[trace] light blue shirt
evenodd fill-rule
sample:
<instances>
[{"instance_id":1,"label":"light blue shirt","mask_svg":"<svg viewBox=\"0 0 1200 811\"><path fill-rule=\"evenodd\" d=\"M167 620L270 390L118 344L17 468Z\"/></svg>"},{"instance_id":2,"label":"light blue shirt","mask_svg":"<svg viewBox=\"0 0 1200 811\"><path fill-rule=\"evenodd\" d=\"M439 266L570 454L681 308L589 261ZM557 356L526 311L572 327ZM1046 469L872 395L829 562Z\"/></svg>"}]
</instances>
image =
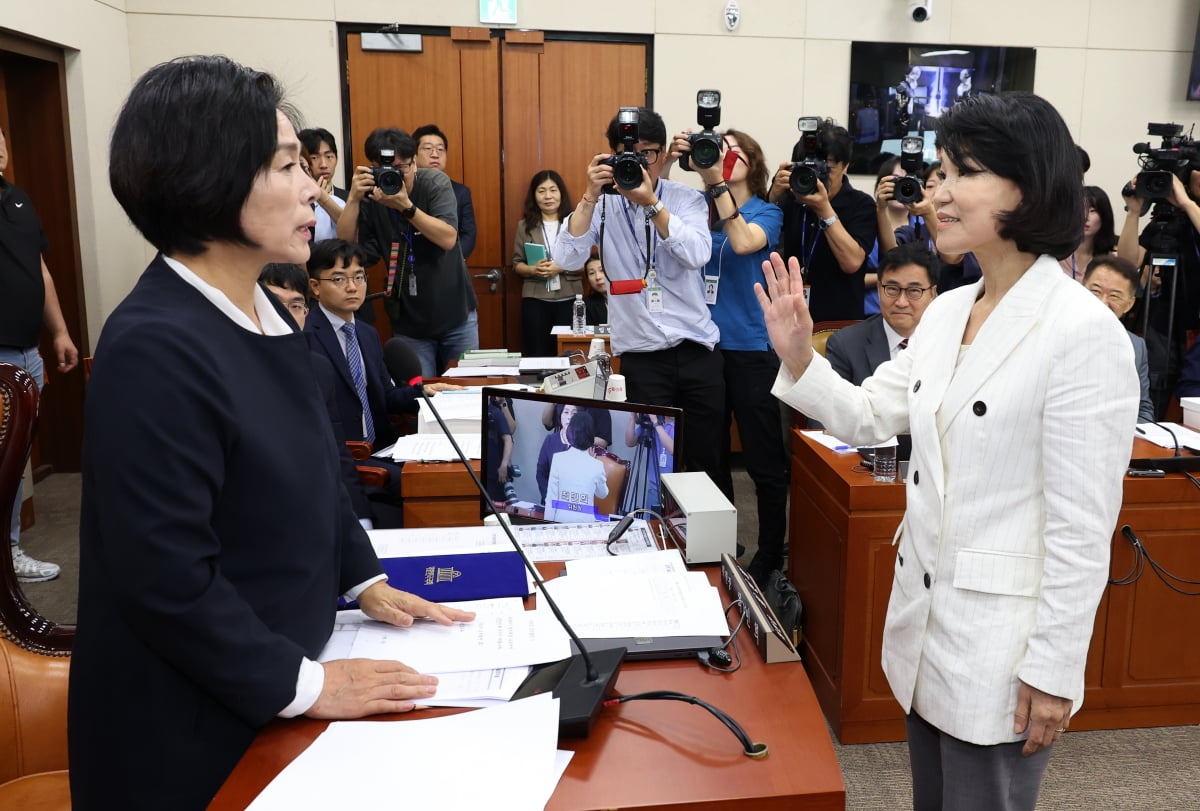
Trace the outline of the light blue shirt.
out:
<instances>
[{"instance_id":1,"label":"light blue shirt","mask_svg":"<svg viewBox=\"0 0 1200 811\"><path fill-rule=\"evenodd\" d=\"M701 270L711 257L712 246L706 201L701 193L681 183L660 179L657 194L669 213L667 239L660 238L654 225L650 225L650 250L657 284L662 290L663 312L650 313L647 292L619 295L609 294L608 301L613 353L661 351L688 340L712 349L721 336L705 302ZM594 246L599 245L601 217L605 217L602 263L611 281L642 279L646 270L646 220L643 207L630 203L621 195L602 195L594 208L588 230L577 238L563 227L554 246L555 261L564 267L582 267Z\"/></svg>"}]
</instances>

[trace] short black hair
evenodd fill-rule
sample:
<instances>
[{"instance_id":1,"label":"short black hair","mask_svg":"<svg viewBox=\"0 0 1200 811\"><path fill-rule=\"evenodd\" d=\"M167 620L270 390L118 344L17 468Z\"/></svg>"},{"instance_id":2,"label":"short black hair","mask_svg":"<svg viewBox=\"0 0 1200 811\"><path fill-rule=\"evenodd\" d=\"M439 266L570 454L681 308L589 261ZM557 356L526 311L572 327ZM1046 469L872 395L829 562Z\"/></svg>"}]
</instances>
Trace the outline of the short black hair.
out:
<instances>
[{"instance_id":1,"label":"short black hair","mask_svg":"<svg viewBox=\"0 0 1200 811\"><path fill-rule=\"evenodd\" d=\"M321 272L335 267L340 264L344 267L349 266L356 259L360 265L365 263L365 256L362 248L358 243L340 239L329 239L319 241L313 244L307 264L308 277L319 280Z\"/></svg>"},{"instance_id":2,"label":"short black hair","mask_svg":"<svg viewBox=\"0 0 1200 811\"><path fill-rule=\"evenodd\" d=\"M334 155L338 155L337 143L332 133L328 129L317 127L319 128L307 128L300 131L298 137L304 149L311 155L317 155L320 150L320 144L325 141Z\"/></svg>"},{"instance_id":3,"label":"short black hair","mask_svg":"<svg viewBox=\"0 0 1200 811\"><path fill-rule=\"evenodd\" d=\"M260 273L259 282L263 284L290 290L304 294L307 298L309 291L308 279L309 275L302 266L291 263L267 263Z\"/></svg>"},{"instance_id":4,"label":"short black hair","mask_svg":"<svg viewBox=\"0 0 1200 811\"><path fill-rule=\"evenodd\" d=\"M594 421L592 416L587 410L577 410L570 423L567 430L568 440L571 446L581 450L585 450L593 445L595 437Z\"/></svg>"},{"instance_id":5,"label":"short black hair","mask_svg":"<svg viewBox=\"0 0 1200 811\"><path fill-rule=\"evenodd\" d=\"M1019 251L1036 255L1047 254L1061 260L1070 255L1081 241L1084 222L1083 199L1080 188L1081 170L1079 153L1060 113L1046 100L1029 92L1009 92L968 97L944 111L937 121L937 145L945 157L961 169L972 163L1018 185L1022 200L1012 211L999 213L999 237L1014 241Z\"/></svg>"},{"instance_id":6,"label":"short black hair","mask_svg":"<svg viewBox=\"0 0 1200 811\"><path fill-rule=\"evenodd\" d=\"M412 137L418 145L422 137L431 135L439 137L442 141L444 145L448 148L449 142L444 132L436 124L428 124L413 130Z\"/></svg>"},{"instance_id":7,"label":"short black hair","mask_svg":"<svg viewBox=\"0 0 1200 811\"><path fill-rule=\"evenodd\" d=\"M667 133L665 123L661 116L649 108L645 107L638 107L638 121L639 139L649 143L656 143L666 147L667 143ZM615 152L621 143L618 116L614 116L607 127L605 135L611 149Z\"/></svg>"},{"instance_id":8,"label":"short black hair","mask_svg":"<svg viewBox=\"0 0 1200 811\"><path fill-rule=\"evenodd\" d=\"M113 194L140 233L162 253L201 254L209 242L223 242L256 247L241 227L241 211L258 174L270 166L278 146L277 112L282 112L296 125L295 111L283 102L281 87L270 74L248 68L222 56L186 56L155 66L137 79L114 124L110 148L109 178ZM221 171L198 169L220 164Z\"/></svg>"},{"instance_id":9,"label":"short black hair","mask_svg":"<svg viewBox=\"0 0 1200 811\"><path fill-rule=\"evenodd\" d=\"M923 242L916 241L897 246L884 254L879 266L878 275L879 283L883 284L883 277L887 272L897 270L908 265L917 265L925 269L930 285L936 285L938 265L937 257L933 254Z\"/></svg>"},{"instance_id":10,"label":"short black hair","mask_svg":"<svg viewBox=\"0 0 1200 811\"><path fill-rule=\"evenodd\" d=\"M1081 282L1085 284L1096 270L1103 268L1111 270L1124 278L1129 285L1129 289L1132 294L1136 294L1141 284L1140 275L1136 266L1130 260L1111 254L1107 254L1095 257L1088 265Z\"/></svg>"},{"instance_id":11,"label":"short black hair","mask_svg":"<svg viewBox=\"0 0 1200 811\"><path fill-rule=\"evenodd\" d=\"M818 126L817 135L825 160L838 163L849 164L852 156L853 140L848 131L831 118L824 118ZM796 142L793 148L792 161L801 161L804 157L803 137Z\"/></svg>"},{"instance_id":12,"label":"short black hair","mask_svg":"<svg viewBox=\"0 0 1200 811\"><path fill-rule=\"evenodd\" d=\"M369 161L374 164L381 164L380 151L384 149L393 149L397 158L408 160L414 158L418 144L415 139L405 131L397 128L377 128L368 135L364 144L364 151Z\"/></svg>"}]
</instances>

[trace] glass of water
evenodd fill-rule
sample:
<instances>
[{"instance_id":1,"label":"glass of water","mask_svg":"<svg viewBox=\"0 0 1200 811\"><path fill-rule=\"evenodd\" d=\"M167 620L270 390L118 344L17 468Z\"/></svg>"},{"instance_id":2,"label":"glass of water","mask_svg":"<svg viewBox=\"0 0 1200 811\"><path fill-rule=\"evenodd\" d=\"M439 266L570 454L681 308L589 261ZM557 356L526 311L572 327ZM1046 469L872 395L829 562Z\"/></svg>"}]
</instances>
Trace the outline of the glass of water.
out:
<instances>
[{"instance_id":1,"label":"glass of water","mask_svg":"<svg viewBox=\"0 0 1200 811\"><path fill-rule=\"evenodd\" d=\"M875 447L873 472L875 481L880 482L895 482L897 470L897 445Z\"/></svg>"}]
</instances>

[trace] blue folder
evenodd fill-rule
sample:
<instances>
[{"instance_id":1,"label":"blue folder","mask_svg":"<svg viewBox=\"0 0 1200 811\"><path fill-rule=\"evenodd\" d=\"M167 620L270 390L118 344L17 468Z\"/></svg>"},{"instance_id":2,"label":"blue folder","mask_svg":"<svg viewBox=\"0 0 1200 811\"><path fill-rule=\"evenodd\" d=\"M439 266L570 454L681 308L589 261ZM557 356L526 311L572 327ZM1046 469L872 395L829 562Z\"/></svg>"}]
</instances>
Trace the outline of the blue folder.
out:
<instances>
[{"instance_id":1,"label":"blue folder","mask_svg":"<svg viewBox=\"0 0 1200 811\"><path fill-rule=\"evenodd\" d=\"M380 559L391 586L435 602L471 600L528 595L528 579L523 561L516 551L438 555Z\"/></svg>"}]
</instances>

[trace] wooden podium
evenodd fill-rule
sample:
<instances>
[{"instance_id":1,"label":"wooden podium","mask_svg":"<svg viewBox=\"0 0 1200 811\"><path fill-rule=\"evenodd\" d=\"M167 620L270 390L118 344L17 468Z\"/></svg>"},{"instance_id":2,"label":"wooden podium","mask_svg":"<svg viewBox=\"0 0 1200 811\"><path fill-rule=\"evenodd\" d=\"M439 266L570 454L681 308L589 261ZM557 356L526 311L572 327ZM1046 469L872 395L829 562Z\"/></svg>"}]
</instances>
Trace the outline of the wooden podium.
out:
<instances>
[{"instance_id":1,"label":"wooden podium","mask_svg":"<svg viewBox=\"0 0 1200 811\"><path fill-rule=\"evenodd\" d=\"M904 740L904 717L888 686L881 665L882 634L896 555L891 542L904 512L904 485L875 482L856 454L837 454L793 430L789 575L803 599L806 615L802 654L815 691L834 732L843 744ZM1075 730L1200 724L1200 646L1195 641L1200 622L1200 599L1171 591L1147 565L1140 579L1128 586L1109 585L1099 606L1085 677L1085 700L1070 727ZM1110 579L1123 578L1135 564L1132 546L1119 530L1128 524L1160 566L1181 577L1200 580L1200 493L1182 473L1159 479L1125 478L1124 501L1113 540ZM1139 439L1134 456L1166 455L1170 453Z\"/></svg>"}]
</instances>

